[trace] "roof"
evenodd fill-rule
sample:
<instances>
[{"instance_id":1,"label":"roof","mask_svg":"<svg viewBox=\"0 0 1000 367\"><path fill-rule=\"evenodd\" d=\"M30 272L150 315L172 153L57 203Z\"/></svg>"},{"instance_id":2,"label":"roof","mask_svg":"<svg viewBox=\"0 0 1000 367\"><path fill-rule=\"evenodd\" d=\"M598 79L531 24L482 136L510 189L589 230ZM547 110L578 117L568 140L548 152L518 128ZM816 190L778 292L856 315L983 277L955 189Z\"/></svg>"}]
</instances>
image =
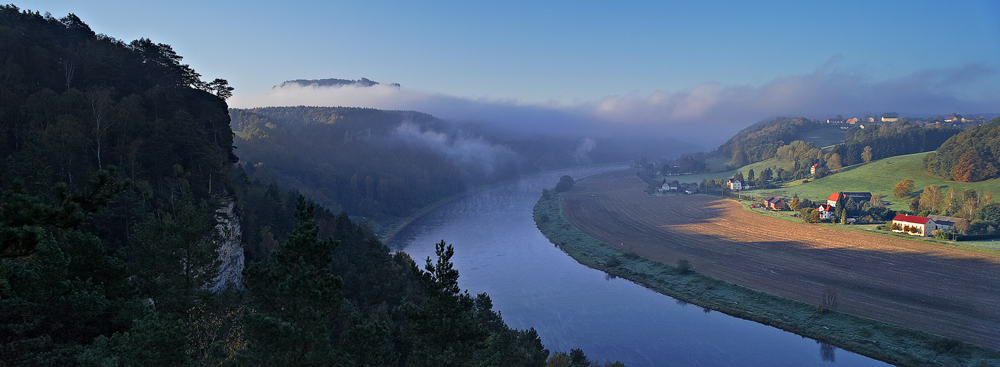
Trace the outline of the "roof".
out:
<instances>
[{"instance_id":1,"label":"roof","mask_svg":"<svg viewBox=\"0 0 1000 367\"><path fill-rule=\"evenodd\" d=\"M826 204L821 204L823 205L819 205L818 210L821 211L834 211L833 206Z\"/></svg>"},{"instance_id":2,"label":"roof","mask_svg":"<svg viewBox=\"0 0 1000 367\"><path fill-rule=\"evenodd\" d=\"M866 201L871 200L872 194L869 192L843 192L845 198L865 198ZM838 193L832 193L828 198L829 201L837 201L838 197Z\"/></svg>"},{"instance_id":3,"label":"roof","mask_svg":"<svg viewBox=\"0 0 1000 367\"><path fill-rule=\"evenodd\" d=\"M934 215L927 216L936 223L941 225L952 226L959 221L964 219L961 218L944 216Z\"/></svg>"},{"instance_id":4,"label":"roof","mask_svg":"<svg viewBox=\"0 0 1000 367\"><path fill-rule=\"evenodd\" d=\"M901 214L897 214L893 219L893 221L905 222L909 223L920 224L922 225L927 223L932 218L916 216Z\"/></svg>"}]
</instances>

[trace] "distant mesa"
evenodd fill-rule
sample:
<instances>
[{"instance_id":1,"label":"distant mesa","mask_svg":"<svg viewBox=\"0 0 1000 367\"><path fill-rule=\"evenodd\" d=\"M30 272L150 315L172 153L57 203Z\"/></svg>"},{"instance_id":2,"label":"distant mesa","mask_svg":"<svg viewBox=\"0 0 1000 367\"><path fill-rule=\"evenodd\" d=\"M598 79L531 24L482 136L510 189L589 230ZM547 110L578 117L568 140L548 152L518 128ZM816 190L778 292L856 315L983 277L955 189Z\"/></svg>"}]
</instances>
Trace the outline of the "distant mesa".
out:
<instances>
[{"instance_id":1,"label":"distant mesa","mask_svg":"<svg viewBox=\"0 0 1000 367\"><path fill-rule=\"evenodd\" d=\"M279 85L274 88L280 88L293 85L296 85L304 87L310 86L323 87L338 87L345 86L368 87L381 84L363 77L359 80L348 80L342 79L330 78L328 79L314 79L310 80L304 79L293 80L284 82L280 85ZM390 83L386 85L399 88L401 84L395 83Z\"/></svg>"}]
</instances>

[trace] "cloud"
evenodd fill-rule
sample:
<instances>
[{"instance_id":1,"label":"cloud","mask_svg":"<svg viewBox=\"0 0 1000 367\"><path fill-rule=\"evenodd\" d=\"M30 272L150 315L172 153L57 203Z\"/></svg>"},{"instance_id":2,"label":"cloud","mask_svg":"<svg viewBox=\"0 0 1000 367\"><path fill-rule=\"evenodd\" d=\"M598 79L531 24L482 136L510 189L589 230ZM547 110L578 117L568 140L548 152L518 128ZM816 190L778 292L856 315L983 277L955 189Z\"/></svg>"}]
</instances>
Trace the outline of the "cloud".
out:
<instances>
[{"instance_id":1,"label":"cloud","mask_svg":"<svg viewBox=\"0 0 1000 367\"><path fill-rule=\"evenodd\" d=\"M274 89L263 95L235 95L229 105L243 108L270 106L306 105L315 106L351 106L398 110L417 110L450 121L479 123L494 129L520 134L561 134L580 138L592 136L664 135L713 148L749 124L777 116L831 117L837 114L848 116L894 112L909 114L990 113L1000 110L1000 91L997 86L997 71L978 64L971 64L953 68L927 69L892 78L877 80L856 68L839 67L840 59L835 57L812 73L778 77L761 85L726 85L716 82L708 82L680 91L656 91L648 95L609 96L601 100L574 104L526 104L511 100L461 98L422 90L380 85L369 87L323 87L291 85Z\"/></svg>"},{"instance_id":2,"label":"cloud","mask_svg":"<svg viewBox=\"0 0 1000 367\"><path fill-rule=\"evenodd\" d=\"M432 130L422 130L420 126L405 120L390 136L408 143L428 147L443 154L451 162L459 165L470 171L487 175L492 175L499 164L509 160L518 158L518 155L507 147L490 143L479 137L473 137L458 135L450 135L446 133Z\"/></svg>"}]
</instances>

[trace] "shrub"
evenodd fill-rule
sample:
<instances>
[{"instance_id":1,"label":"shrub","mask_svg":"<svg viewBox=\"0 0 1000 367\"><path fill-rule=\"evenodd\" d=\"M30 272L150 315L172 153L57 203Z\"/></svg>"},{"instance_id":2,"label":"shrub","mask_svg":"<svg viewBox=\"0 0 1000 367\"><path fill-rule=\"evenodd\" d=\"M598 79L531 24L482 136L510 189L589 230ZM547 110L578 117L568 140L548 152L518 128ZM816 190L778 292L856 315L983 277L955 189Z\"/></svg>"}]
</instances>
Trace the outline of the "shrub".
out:
<instances>
[{"instance_id":1,"label":"shrub","mask_svg":"<svg viewBox=\"0 0 1000 367\"><path fill-rule=\"evenodd\" d=\"M606 266L611 267L616 267L620 265L621 263L619 259L616 256L612 255L606 259L605 264Z\"/></svg>"},{"instance_id":2,"label":"shrub","mask_svg":"<svg viewBox=\"0 0 1000 367\"><path fill-rule=\"evenodd\" d=\"M677 269L680 274L687 274L691 272L691 267L689 261L686 259L680 259L679 261L678 259L678 264Z\"/></svg>"},{"instance_id":3,"label":"shrub","mask_svg":"<svg viewBox=\"0 0 1000 367\"><path fill-rule=\"evenodd\" d=\"M555 186L554 190L558 192L564 192L570 190L573 186L575 182L572 177L568 175L563 175L560 179L556 186Z\"/></svg>"}]
</instances>

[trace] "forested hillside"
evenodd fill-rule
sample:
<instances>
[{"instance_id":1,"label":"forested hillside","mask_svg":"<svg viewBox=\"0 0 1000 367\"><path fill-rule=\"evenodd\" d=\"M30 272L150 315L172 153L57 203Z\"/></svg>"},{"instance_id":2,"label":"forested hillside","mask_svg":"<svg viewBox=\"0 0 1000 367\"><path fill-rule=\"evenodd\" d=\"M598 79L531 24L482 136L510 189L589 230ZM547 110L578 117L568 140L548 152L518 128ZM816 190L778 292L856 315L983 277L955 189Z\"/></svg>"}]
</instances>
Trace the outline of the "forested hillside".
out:
<instances>
[{"instance_id":1,"label":"forested hillside","mask_svg":"<svg viewBox=\"0 0 1000 367\"><path fill-rule=\"evenodd\" d=\"M911 125L873 124L851 127L846 133L846 141L834 147L833 152L837 153L842 159L842 165L847 166L879 159L901 155L933 151L941 147L945 141L962 131L957 128L940 128L934 127L928 128ZM865 154L866 147L870 150L866 161Z\"/></svg>"},{"instance_id":2,"label":"forested hillside","mask_svg":"<svg viewBox=\"0 0 1000 367\"><path fill-rule=\"evenodd\" d=\"M402 366L482 365L491 366L542 366L548 354L535 332L508 329L485 294L473 296L457 288L458 273L451 268L452 248L441 243L436 264L429 260L422 271L406 254L391 252L368 230L277 185L251 181L236 163L226 99L233 91L222 78L205 83L169 46L146 39L126 42L96 33L75 14L60 18L0 5L0 181L0 366L341 365ZM243 286L212 292L219 270L219 241L235 234L215 232L216 209L231 201L242 224L242 242L249 265L243 273Z\"/></svg>"},{"instance_id":3,"label":"forested hillside","mask_svg":"<svg viewBox=\"0 0 1000 367\"><path fill-rule=\"evenodd\" d=\"M903 123L897 124L879 124L875 123L854 125L846 130L844 142L825 150L812 143L792 140L803 133L817 129L825 125L814 120L802 118L779 118L756 124L742 131L718 148L713 154L729 159L729 168L736 168L773 158L795 161L795 167L788 175L788 179L800 179L810 176L810 167L817 163L820 167L820 177L827 172L837 172L843 167L894 156L931 151L935 150L951 137L961 132L959 128L939 127L922 127L916 124Z\"/></svg>"},{"instance_id":4,"label":"forested hillside","mask_svg":"<svg viewBox=\"0 0 1000 367\"><path fill-rule=\"evenodd\" d=\"M927 172L946 179L962 182L976 182L998 177L998 170L1000 166L1000 118L995 118L988 123L981 125L951 137L940 146L935 153L931 153L924 158L923 165Z\"/></svg>"},{"instance_id":5,"label":"forested hillside","mask_svg":"<svg viewBox=\"0 0 1000 367\"><path fill-rule=\"evenodd\" d=\"M769 159L774 157L779 147L791 143L794 138L803 132L813 130L822 126L818 121L812 119L776 117L772 120L755 124L741 131L728 141L716 149L715 153L731 159L729 165L734 168Z\"/></svg>"}]
</instances>

